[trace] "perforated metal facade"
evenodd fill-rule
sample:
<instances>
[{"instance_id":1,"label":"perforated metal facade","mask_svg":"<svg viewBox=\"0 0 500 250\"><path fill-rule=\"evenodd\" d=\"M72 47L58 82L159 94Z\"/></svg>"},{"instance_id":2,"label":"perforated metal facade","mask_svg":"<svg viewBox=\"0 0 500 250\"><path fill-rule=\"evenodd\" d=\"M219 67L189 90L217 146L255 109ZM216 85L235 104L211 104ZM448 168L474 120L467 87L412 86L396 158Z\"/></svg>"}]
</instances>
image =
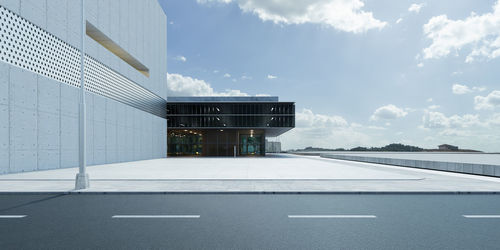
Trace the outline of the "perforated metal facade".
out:
<instances>
[{"instance_id":1,"label":"perforated metal facade","mask_svg":"<svg viewBox=\"0 0 500 250\"><path fill-rule=\"evenodd\" d=\"M0 60L56 80L78 88L80 84L80 51L74 47L35 25L0 5ZM164 118L166 117L166 100L128 79L92 57L85 55L85 87L87 91L110 98L158 116Z\"/></svg>"}]
</instances>

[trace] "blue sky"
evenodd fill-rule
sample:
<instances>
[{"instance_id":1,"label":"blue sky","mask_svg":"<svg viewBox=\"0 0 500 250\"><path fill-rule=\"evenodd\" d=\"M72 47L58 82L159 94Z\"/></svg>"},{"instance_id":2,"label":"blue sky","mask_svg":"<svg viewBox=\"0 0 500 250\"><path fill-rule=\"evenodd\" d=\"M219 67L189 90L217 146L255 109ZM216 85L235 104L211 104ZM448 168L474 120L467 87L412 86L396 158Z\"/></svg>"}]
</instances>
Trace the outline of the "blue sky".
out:
<instances>
[{"instance_id":1,"label":"blue sky","mask_svg":"<svg viewBox=\"0 0 500 250\"><path fill-rule=\"evenodd\" d=\"M332 148L362 146L381 146L393 142L397 142L429 148L445 143L492 152L500 152L500 5L493 1L454 1L310 0L296 1L274 0L195 0L189 1L159 0L168 17L168 81L169 95L278 95L282 101L296 101L297 128L279 137L285 149L313 146Z\"/></svg>"}]
</instances>

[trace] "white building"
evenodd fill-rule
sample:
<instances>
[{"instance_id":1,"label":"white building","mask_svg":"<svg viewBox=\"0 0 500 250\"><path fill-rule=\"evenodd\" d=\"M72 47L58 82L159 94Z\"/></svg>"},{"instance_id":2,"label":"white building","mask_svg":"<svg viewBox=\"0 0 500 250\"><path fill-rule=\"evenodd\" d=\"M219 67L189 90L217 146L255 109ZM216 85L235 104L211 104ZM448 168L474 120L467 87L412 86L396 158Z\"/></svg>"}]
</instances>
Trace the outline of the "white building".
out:
<instances>
[{"instance_id":1,"label":"white building","mask_svg":"<svg viewBox=\"0 0 500 250\"><path fill-rule=\"evenodd\" d=\"M80 0L0 0L0 174L5 173L74 167L78 167L78 131L80 68L81 13ZM166 16L158 2L154 0L137 0L111 1L85 0L86 29L85 42L86 61L85 65L87 114L87 164L92 165L166 157L166 83L167 23Z\"/></svg>"},{"instance_id":2,"label":"white building","mask_svg":"<svg viewBox=\"0 0 500 250\"><path fill-rule=\"evenodd\" d=\"M269 141L266 139L265 143L266 153L280 153L281 151L281 142L277 141Z\"/></svg>"}]
</instances>

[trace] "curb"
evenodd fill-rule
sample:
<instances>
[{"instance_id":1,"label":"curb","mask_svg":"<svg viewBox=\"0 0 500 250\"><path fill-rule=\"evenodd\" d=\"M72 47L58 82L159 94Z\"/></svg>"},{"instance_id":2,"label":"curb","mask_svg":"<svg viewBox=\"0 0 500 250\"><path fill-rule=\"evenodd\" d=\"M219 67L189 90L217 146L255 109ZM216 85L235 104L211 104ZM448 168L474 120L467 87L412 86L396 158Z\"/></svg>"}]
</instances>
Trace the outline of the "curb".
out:
<instances>
[{"instance_id":1,"label":"curb","mask_svg":"<svg viewBox=\"0 0 500 250\"><path fill-rule=\"evenodd\" d=\"M416 177L414 178L405 178L383 179L368 178L366 179L301 179L200 179L136 179L90 179L90 181L95 182L127 182L131 181L144 182L180 182L184 181L189 182L209 182L218 181L247 182L259 182L270 181L274 182L285 181L291 182L292 181L296 182L319 181L416 181L423 180L426 178ZM0 177L0 182L50 182L67 181L74 182L74 179L1 179Z\"/></svg>"},{"instance_id":2,"label":"curb","mask_svg":"<svg viewBox=\"0 0 500 250\"><path fill-rule=\"evenodd\" d=\"M111 195L133 195L156 194L179 195L235 195L254 194L277 195L293 195L302 194L306 195L310 194L317 195L351 195L355 194L364 195L437 195L467 195L500 194L500 191L55 191L43 192L45 191L35 192L31 191L25 192L18 192L14 191L12 192L0 192L0 195L96 195L100 194Z\"/></svg>"}]
</instances>

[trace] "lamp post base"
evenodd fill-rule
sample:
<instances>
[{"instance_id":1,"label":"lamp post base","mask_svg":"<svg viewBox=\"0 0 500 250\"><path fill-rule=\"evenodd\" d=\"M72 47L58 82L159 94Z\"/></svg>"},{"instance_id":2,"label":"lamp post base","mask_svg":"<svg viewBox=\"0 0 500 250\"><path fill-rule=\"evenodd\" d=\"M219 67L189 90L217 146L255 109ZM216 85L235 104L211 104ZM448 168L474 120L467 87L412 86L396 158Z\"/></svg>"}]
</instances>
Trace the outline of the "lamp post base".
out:
<instances>
[{"instance_id":1,"label":"lamp post base","mask_svg":"<svg viewBox=\"0 0 500 250\"><path fill-rule=\"evenodd\" d=\"M76 190L85 189L90 187L89 184L89 178L88 174L82 174L78 173L76 176L75 188Z\"/></svg>"}]
</instances>

